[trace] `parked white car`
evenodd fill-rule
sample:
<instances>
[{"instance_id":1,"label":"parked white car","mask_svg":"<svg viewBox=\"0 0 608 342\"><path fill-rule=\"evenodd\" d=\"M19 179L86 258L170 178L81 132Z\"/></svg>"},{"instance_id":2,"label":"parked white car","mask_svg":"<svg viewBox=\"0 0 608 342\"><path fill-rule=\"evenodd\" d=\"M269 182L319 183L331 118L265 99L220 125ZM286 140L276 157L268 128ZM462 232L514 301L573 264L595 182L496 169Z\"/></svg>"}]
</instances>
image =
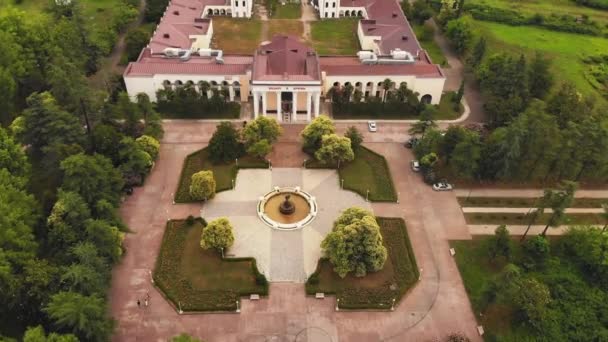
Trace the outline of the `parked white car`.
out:
<instances>
[{"instance_id":1,"label":"parked white car","mask_svg":"<svg viewBox=\"0 0 608 342\"><path fill-rule=\"evenodd\" d=\"M432 185L434 191L449 191L453 189L453 186L450 184L446 182L439 182Z\"/></svg>"},{"instance_id":2,"label":"parked white car","mask_svg":"<svg viewBox=\"0 0 608 342\"><path fill-rule=\"evenodd\" d=\"M420 170L420 163L416 160L412 160L410 163L411 169L415 172L419 172Z\"/></svg>"},{"instance_id":3,"label":"parked white car","mask_svg":"<svg viewBox=\"0 0 608 342\"><path fill-rule=\"evenodd\" d=\"M368 130L371 132L377 132L377 126L375 121L368 121Z\"/></svg>"}]
</instances>

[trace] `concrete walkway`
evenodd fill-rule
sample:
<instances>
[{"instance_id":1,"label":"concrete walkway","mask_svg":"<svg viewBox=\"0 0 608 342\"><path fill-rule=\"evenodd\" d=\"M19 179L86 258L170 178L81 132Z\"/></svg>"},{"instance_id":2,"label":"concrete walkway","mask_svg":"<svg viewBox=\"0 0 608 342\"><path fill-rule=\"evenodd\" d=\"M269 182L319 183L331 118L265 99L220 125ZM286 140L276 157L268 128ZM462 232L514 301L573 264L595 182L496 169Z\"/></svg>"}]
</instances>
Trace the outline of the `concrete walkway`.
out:
<instances>
[{"instance_id":1,"label":"concrete walkway","mask_svg":"<svg viewBox=\"0 0 608 342\"><path fill-rule=\"evenodd\" d=\"M469 231L472 235L495 235L495 231L498 225L468 225ZM510 235L519 236L523 235L526 229L527 229L527 225L506 225ZM569 226L560 226L555 228L551 227L548 228L546 235L551 236L556 236L563 235L567 230ZM528 233L528 236L532 236L541 234L545 227L545 225L532 225Z\"/></svg>"},{"instance_id":2,"label":"concrete walkway","mask_svg":"<svg viewBox=\"0 0 608 342\"><path fill-rule=\"evenodd\" d=\"M462 209L463 213L508 213L525 214L535 209L536 208L531 208L521 207L517 208L509 207L463 207ZM564 213L571 214L576 214L599 213L604 213L604 210L601 208L566 208ZM546 213L551 213L554 211L550 208L545 208L544 211Z\"/></svg>"},{"instance_id":3,"label":"concrete walkway","mask_svg":"<svg viewBox=\"0 0 608 342\"><path fill-rule=\"evenodd\" d=\"M408 162L413 157L410 151L395 143L369 143L369 147L387 156L390 168L400 195L400 203L375 203L372 207L378 215L403 217L406 221L410 237L421 273L421 280L392 312L336 312L334 297L321 300L305 297L303 284L283 283L271 283L270 297L255 301L243 300L240 314L179 315L150 283L150 270L154 268L167 218L182 218L200 213L200 205L172 205L173 194L176 188L184 156L204 146L214 129L214 124L201 125L195 122L166 123L159 161L142 188L137 188L121 207L121 214L134 233L127 235L124 243L127 251L119 264L114 268L110 298L112 315L117 321L114 341L165 341L172 336L185 332L209 341L312 341L317 342L334 341L362 342L387 341L426 341L444 337L450 332L461 331L474 341L482 341L475 330L476 322L455 263L449 252L449 239L469 239L470 235L454 193L434 193L417 175L408 171ZM148 290L151 296L150 306L144 309L137 307L136 300L143 297Z\"/></svg>"},{"instance_id":4,"label":"concrete walkway","mask_svg":"<svg viewBox=\"0 0 608 342\"><path fill-rule=\"evenodd\" d=\"M311 42L311 26L310 22L318 20L318 18L315 9L310 5L308 1L304 0L305 1L301 1L301 16L300 20L302 21L303 25L303 40Z\"/></svg>"},{"instance_id":5,"label":"concrete walkway","mask_svg":"<svg viewBox=\"0 0 608 342\"><path fill-rule=\"evenodd\" d=\"M461 197L527 197L531 198L540 197L543 195L543 189L503 189L481 188L468 189L464 188L462 189L454 189L456 196ZM608 189L581 189L575 192L575 198L608 198Z\"/></svg>"}]
</instances>

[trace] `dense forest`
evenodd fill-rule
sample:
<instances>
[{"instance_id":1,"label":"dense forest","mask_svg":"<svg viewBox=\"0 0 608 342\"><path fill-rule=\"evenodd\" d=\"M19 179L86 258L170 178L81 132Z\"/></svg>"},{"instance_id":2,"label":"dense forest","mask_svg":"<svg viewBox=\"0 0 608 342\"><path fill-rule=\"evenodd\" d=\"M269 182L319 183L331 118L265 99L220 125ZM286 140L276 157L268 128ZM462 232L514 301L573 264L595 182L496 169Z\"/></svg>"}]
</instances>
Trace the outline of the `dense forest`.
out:
<instances>
[{"instance_id":1,"label":"dense forest","mask_svg":"<svg viewBox=\"0 0 608 342\"><path fill-rule=\"evenodd\" d=\"M0 99L0 213L0 332L6 338L23 338L27 341L72 341L76 340L105 341L111 336L113 321L108 315L107 299L112 265L118 261L123 253L122 240L127 229L117 212L123 196L134 186L141 185L159 152L159 140L163 135L160 117L147 97L143 94L133 103L121 89L119 76L102 89L90 86L88 76L93 75L100 67L103 57L111 52L116 36L134 16L131 10L108 27L109 37L90 32L77 2L57 6L53 2L48 5L44 16L34 18L10 6L0 10L0 84L2 95Z\"/></svg>"}]
</instances>

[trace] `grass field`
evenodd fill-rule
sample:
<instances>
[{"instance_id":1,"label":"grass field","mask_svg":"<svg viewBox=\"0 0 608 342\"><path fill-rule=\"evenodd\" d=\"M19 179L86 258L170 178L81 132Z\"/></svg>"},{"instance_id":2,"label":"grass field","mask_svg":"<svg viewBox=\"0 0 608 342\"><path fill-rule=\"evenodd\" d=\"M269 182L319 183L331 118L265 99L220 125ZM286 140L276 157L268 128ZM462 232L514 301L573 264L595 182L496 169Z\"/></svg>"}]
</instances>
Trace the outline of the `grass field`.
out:
<instances>
[{"instance_id":1,"label":"grass field","mask_svg":"<svg viewBox=\"0 0 608 342\"><path fill-rule=\"evenodd\" d=\"M260 278L256 283L257 269L254 258L222 259L218 251L210 250L203 250L200 246L200 238L203 226L199 220L192 225L188 225L183 221L170 221L166 228L154 275L155 283L175 305L179 302L183 311L215 311L236 310L236 302L240 296L255 293L263 295L268 293L267 283Z\"/></svg>"},{"instance_id":2,"label":"grass field","mask_svg":"<svg viewBox=\"0 0 608 342\"><path fill-rule=\"evenodd\" d=\"M213 171L214 176L216 183L216 192L228 190L232 188L232 181L236 179L239 168L267 168L267 163L251 156L244 156L238 159L239 167L233 162L225 164L214 164L209 160L208 151L204 148L189 155L185 158L177 189L175 195L175 202L180 203L194 202L190 196L189 189L192 175L202 170L209 170Z\"/></svg>"},{"instance_id":3,"label":"grass field","mask_svg":"<svg viewBox=\"0 0 608 342\"><path fill-rule=\"evenodd\" d=\"M335 20L325 20L312 22L311 27L312 45L319 55L355 55L359 48L359 43L357 35L357 25L358 19L339 19Z\"/></svg>"},{"instance_id":4,"label":"grass field","mask_svg":"<svg viewBox=\"0 0 608 342\"><path fill-rule=\"evenodd\" d=\"M450 66L449 65L439 46L435 42L432 36L428 36L423 33L424 29L424 25L416 25L411 23L414 31L418 40L422 47L427 52L433 63L438 64L445 68Z\"/></svg>"},{"instance_id":5,"label":"grass field","mask_svg":"<svg viewBox=\"0 0 608 342\"><path fill-rule=\"evenodd\" d=\"M222 17L213 17L213 26L214 32L211 45L212 47L224 50L224 54L246 54L251 55L258 47L262 39L261 34L262 23L258 20L242 19Z\"/></svg>"},{"instance_id":6,"label":"grass field","mask_svg":"<svg viewBox=\"0 0 608 342\"><path fill-rule=\"evenodd\" d=\"M528 26L522 26L518 27L483 21L474 21L475 28L488 39L488 51L496 52L503 51L515 53L523 53L530 58L538 51L542 52L545 56L551 59L551 69L557 85L566 80L572 82L583 94L591 94L601 99L601 94L591 84L587 79L588 66L582 62L583 57L592 56L608 52L608 39L600 37L559 32ZM605 100L599 100L605 103Z\"/></svg>"},{"instance_id":7,"label":"grass field","mask_svg":"<svg viewBox=\"0 0 608 342\"><path fill-rule=\"evenodd\" d=\"M302 40L302 36L304 28L302 22L297 20L272 19L267 22L268 28L268 34L267 39L269 40L275 35L288 35L293 36L298 39Z\"/></svg>"},{"instance_id":8,"label":"grass field","mask_svg":"<svg viewBox=\"0 0 608 342\"><path fill-rule=\"evenodd\" d=\"M356 277L351 274L342 279L333 271L333 267L329 261L325 259L320 260L316 271L309 279L306 285L307 295L313 295L318 292L329 294L336 294L340 301L340 308L349 309L389 309L394 298L397 302L417 281L419 276L418 269L404 221L399 218L377 218L383 238L384 244L388 251L388 258L382 270L362 277Z\"/></svg>"},{"instance_id":9,"label":"grass field","mask_svg":"<svg viewBox=\"0 0 608 342\"><path fill-rule=\"evenodd\" d=\"M340 178L344 180L344 189L351 190L360 194L361 196L365 197L369 189L369 201L384 201L395 202L397 198L389 168L384 157L364 147L361 147L355 151L356 156L355 160L341 167L339 171Z\"/></svg>"},{"instance_id":10,"label":"grass field","mask_svg":"<svg viewBox=\"0 0 608 342\"><path fill-rule=\"evenodd\" d=\"M514 10L530 15L538 13L545 15L549 15L553 14L560 15L569 15L580 16L584 15L589 16L590 19L603 23L608 23L608 11L604 11L583 6L579 6L573 0L520 0L516 1L508 0L470 0L466 3L475 4L481 4L499 8Z\"/></svg>"},{"instance_id":11,"label":"grass field","mask_svg":"<svg viewBox=\"0 0 608 342\"><path fill-rule=\"evenodd\" d=\"M464 213L465 219L468 224L480 224L499 225L503 224L508 225L528 225L531 219L528 214L518 213ZM563 225L603 225L605 221L601 216L601 214L589 213L571 213L566 215ZM535 225L546 225L552 213L545 213L534 222Z\"/></svg>"},{"instance_id":12,"label":"grass field","mask_svg":"<svg viewBox=\"0 0 608 342\"><path fill-rule=\"evenodd\" d=\"M276 10L272 17L274 19L299 19L301 16L301 3L289 3L282 5L280 3L276 6Z\"/></svg>"},{"instance_id":13,"label":"grass field","mask_svg":"<svg viewBox=\"0 0 608 342\"><path fill-rule=\"evenodd\" d=\"M461 206L466 207L505 207L509 208L526 207L535 207L539 198L519 197L458 197L458 200ZM608 198L575 198L573 202L570 206L572 208L600 208L602 204L608 204Z\"/></svg>"}]
</instances>

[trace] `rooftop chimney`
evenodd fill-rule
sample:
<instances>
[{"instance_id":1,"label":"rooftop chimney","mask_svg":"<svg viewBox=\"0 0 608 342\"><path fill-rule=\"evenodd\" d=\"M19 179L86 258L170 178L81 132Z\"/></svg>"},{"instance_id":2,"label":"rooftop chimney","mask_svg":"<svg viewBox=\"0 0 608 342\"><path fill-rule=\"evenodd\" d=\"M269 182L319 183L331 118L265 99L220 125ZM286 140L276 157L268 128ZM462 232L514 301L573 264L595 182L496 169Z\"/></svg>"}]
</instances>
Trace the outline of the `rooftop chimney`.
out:
<instances>
[{"instance_id":1,"label":"rooftop chimney","mask_svg":"<svg viewBox=\"0 0 608 342\"><path fill-rule=\"evenodd\" d=\"M173 12L174 15L179 15L179 11L176 10L174 11Z\"/></svg>"},{"instance_id":2,"label":"rooftop chimney","mask_svg":"<svg viewBox=\"0 0 608 342\"><path fill-rule=\"evenodd\" d=\"M402 38L403 41L407 41L408 40L408 36L407 35L403 35Z\"/></svg>"},{"instance_id":3,"label":"rooftop chimney","mask_svg":"<svg viewBox=\"0 0 608 342\"><path fill-rule=\"evenodd\" d=\"M399 15L395 12L393 12L392 15L393 18L395 18Z\"/></svg>"},{"instance_id":4,"label":"rooftop chimney","mask_svg":"<svg viewBox=\"0 0 608 342\"><path fill-rule=\"evenodd\" d=\"M163 36L163 38L170 38L170 37L169 33L164 33Z\"/></svg>"}]
</instances>

